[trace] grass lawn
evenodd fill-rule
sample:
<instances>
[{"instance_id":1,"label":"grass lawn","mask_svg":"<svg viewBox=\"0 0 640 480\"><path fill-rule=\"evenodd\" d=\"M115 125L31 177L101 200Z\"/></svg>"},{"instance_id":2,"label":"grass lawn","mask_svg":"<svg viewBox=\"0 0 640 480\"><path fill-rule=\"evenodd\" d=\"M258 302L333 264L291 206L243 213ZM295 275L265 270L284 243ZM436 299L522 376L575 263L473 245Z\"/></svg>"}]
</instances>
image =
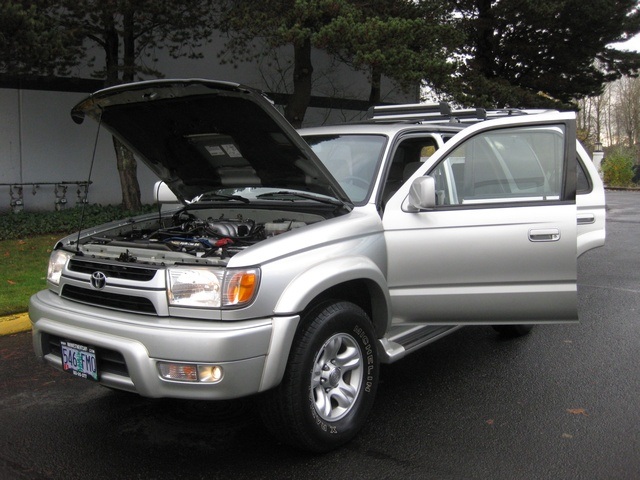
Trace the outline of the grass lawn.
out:
<instances>
[{"instance_id":1,"label":"grass lawn","mask_svg":"<svg viewBox=\"0 0 640 480\"><path fill-rule=\"evenodd\" d=\"M46 287L46 273L48 261L51 250L55 243L62 235L45 235L29 237L19 240L6 240L0 241L0 316L27 311L29 297L36 292Z\"/></svg>"}]
</instances>

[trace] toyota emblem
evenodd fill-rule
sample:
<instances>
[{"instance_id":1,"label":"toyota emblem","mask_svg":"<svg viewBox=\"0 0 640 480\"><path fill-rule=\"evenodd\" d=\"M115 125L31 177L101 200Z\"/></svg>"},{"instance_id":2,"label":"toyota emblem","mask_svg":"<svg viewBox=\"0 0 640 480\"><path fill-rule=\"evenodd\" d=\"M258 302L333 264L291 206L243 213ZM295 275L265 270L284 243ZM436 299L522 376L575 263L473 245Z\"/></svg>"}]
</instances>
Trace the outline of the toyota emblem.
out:
<instances>
[{"instance_id":1,"label":"toyota emblem","mask_svg":"<svg viewBox=\"0 0 640 480\"><path fill-rule=\"evenodd\" d=\"M91 283L92 287L99 290L104 288L106 284L106 279L107 279L106 275L102 272L101 271L97 271L92 273L91 278Z\"/></svg>"}]
</instances>

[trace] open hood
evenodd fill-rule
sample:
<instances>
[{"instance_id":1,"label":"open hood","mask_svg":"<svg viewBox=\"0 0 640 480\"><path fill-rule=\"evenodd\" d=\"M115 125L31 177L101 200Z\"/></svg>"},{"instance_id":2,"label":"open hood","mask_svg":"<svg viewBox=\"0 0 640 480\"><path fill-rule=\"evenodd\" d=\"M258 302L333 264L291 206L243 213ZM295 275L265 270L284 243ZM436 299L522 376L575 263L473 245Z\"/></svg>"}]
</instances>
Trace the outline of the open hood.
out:
<instances>
[{"instance_id":1,"label":"open hood","mask_svg":"<svg viewBox=\"0 0 640 480\"><path fill-rule=\"evenodd\" d=\"M165 182L181 201L188 201L203 193L223 188L268 187L280 189L292 189L329 196L349 204L348 197L308 145L261 92L235 83L204 80L158 80L117 86L98 91L75 106L71 112L73 120L80 124L86 115L98 121L121 140Z\"/></svg>"}]
</instances>

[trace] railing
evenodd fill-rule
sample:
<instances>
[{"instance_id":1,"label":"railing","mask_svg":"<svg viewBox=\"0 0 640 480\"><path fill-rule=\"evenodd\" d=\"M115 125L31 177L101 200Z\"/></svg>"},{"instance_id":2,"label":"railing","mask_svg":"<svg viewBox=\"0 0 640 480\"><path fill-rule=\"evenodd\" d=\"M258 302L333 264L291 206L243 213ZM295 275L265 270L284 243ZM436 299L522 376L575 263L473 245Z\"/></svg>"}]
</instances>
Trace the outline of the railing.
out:
<instances>
[{"instance_id":1,"label":"railing","mask_svg":"<svg viewBox=\"0 0 640 480\"><path fill-rule=\"evenodd\" d=\"M82 204L87 202L88 187L93 182L83 181L60 181L58 182L30 182L22 183L18 182L10 183L0 183L0 186L9 186L10 204L12 213L19 213L23 211L24 205L24 194L25 188L30 186L32 195L36 195L41 186L54 186L54 205L56 212L65 209L68 203L67 194L68 188L75 185L77 187L76 192L76 204Z\"/></svg>"}]
</instances>

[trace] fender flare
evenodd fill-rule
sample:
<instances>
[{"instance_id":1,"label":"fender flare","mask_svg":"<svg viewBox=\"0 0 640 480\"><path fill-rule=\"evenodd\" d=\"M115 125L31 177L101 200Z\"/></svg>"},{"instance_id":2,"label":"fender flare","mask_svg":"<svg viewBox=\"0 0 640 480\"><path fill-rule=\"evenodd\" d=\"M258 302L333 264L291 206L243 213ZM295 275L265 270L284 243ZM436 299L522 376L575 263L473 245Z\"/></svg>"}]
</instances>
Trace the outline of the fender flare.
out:
<instances>
[{"instance_id":1,"label":"fender flare","mask_svg":"<svg viewBox=\"0 0 640 480\"><path fill-rule=\"evenodd\" d=\"M365 282L371 294L373 316L372 320L374 328L380 337L387 330L389 321L390 297L385 276L376 263L366 256L351 256L331 259L315 265L296 276L285 288L273 311L276 316L298 314L304 310L314 299L327 290L339 284L356 280Z\"/></svg>"}]
</instances>

